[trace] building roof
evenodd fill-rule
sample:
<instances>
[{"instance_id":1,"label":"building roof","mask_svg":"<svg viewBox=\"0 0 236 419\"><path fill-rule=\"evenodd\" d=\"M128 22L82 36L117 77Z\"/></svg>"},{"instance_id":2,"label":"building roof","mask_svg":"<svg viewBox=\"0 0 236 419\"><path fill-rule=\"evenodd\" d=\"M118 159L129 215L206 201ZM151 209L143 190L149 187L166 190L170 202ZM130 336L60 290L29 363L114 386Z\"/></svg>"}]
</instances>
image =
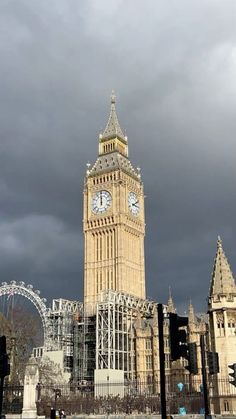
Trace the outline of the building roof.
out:
<instances>
[{"instance_id":1,"label":"building roof","mask_svg":"<svg viewBox=\"0 0 236 419\"><path fill-rule=\"evenodd\" d=\"M217 294L219 295L226 294L236 294L236 287L234 278L228 261L223 249L222 242L220 237L218 237L217 244L217 250L213 268L210 291L210 296Z\"/></svg>"},{"instance_id":2,"label":"building roof","mask_svg":"<svg viewBox=\"0 0 236 419\"><path fill-rule=\"evenodd\" d=\"M111 98L111 106L109 118L105 129L103 133L101 134L100 139L105 140L103 139L108 139L113 137L117 137L121 139L126 142L127 142L127 138L123 133L121 128L117 117L115 105L116 97L114 91L112 91Z\"/></svg>"},{"instance_id":3,"label":"building roof","mask_svg":"<svg viewBox=\"0 0 236 419\"><path fill-rule=\"evenodd\" d=\"M122 169L122 170L135 178L140 180L140 174L138 170L139 169L134 169L129 159L125 156L116 151L115 151L108 154L102 155L98 157L95 163L91 168L89 171L89 176L94 176L99 174L114 171L112 170Z\"/></svg>"}]
</instances>

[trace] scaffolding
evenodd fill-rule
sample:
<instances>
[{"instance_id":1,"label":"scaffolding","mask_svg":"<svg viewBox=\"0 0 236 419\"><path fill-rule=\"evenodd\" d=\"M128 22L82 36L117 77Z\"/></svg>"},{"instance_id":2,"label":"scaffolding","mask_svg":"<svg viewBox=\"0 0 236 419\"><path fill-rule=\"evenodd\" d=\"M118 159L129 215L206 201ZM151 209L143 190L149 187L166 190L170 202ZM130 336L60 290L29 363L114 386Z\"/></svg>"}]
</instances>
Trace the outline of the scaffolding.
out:
<instances>
[{"instance_id":1,"label":"scaffolding","mask_svg":"<svg viewBox=\"0 0 236 419\"><path fill-rule=\"evenodd\" d=\"M149 318L153 317L156 304L152 301L146 299L142 299L128 294L109 290L102 293L96 308L96 315L89 315L89 310L84 307L80 310L80 315L74 323L73 332L74 339L73 344L74 349L73 354L73 381L78 383L82 381L86 382L90 382L94 380L94 369L101 370L101 369L114 370L123 370L126 379L134 379L136 370L135 359L135 353L134 324L138 317Z\"/></svg>"},{"instance_id":2,"label":"scaffolding","mask_svg":"<svg viewBox=\"0 0 236 419\"><path fill-rule=\"evenodd\" d=\"M78 316L75 320L74 324L73 343L74 350L73 355L73 372L72 374L73 382L76 383L83 379L85 366L84 365L84 358L83 354L84 350L84 321L83 316Z\"/></svg>"},{"instance_id":3,"label":"scaffolding","mask_svg":"<svg viewBox=\"0 0 236 419\"><path fill-rule=\"evenodd\" d=\"M96 357L95 353L96 349L96 316L87 316L82 310L80 315L74 323L74 334L73 371L73 382L89 381L93 381L94 375L95 363Z\"/></svg>"},{"instance_id":4,"label":"scaffolding","mask_svg":"<svg viewBox=\"0 0 236 419\"><path fill-rule=\"evenodd\" d=\"M93 381L94 377L95 364L96 356L96 316L92 316L88 317L86 315L84 325L84 375L85 379L89 381Z\"/></svg>"},{"instance_id":5,"label":"scaffolding","mask_svg":"<svg viewBox=\"0 0 236 419\"><path fill-rule=\"evenodd\" d=\"M149 300L143 299L127 294L109 290L101 294L101 301L97 304L96 323L96 369L116 369L123 370L126 379L135 379L135 353L133 331L133 325L138 316L149 318L154 316L155 303Z\"/></svg>"},{"instance_id":6,"label":"scaffolding","mask_svg":"<svg viewBox=\"0 0 236 419\"><path fill-rule=\"evenodd\" d=\"M81 312L82 308L82 304L77 301L66 300L61 298L59 299L54 299L52 303L52 308L49 310L48 315L49 324L48 331L48 340L50 344L46 349L46 351L55 350L63 350L64 360L64 372L72 372L74 350L74 329L73 331L75 317Z\"/></svg>"}]
</instances>

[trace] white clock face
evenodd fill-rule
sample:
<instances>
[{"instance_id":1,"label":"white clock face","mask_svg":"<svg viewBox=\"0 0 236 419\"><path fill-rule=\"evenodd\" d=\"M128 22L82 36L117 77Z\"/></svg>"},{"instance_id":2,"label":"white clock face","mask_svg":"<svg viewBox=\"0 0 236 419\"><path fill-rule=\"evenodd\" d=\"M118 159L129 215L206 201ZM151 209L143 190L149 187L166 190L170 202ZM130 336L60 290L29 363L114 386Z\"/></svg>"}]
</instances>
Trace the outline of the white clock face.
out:
<instances>
[{"instance_id":1,"label":"white clock face","mask_svg":"<svg viewBox=\"0 0 236 419\"><path fill-rule=\"evenodd\" d=\"M128 198L128 205L129 209L133 215L138 215L140 210L140 204L136 194L134 192L130 192Z\"/></svg>"},{"instance_id":2,"label":"white clock face","mask_svg":"<svg viewBox=\"0 0 236 419\"><path fill-rule=\"evenodd\" d=\"M111 195L108 191L102 190L100 191L98 191L94 196L92 202L92 211L96 214L102 213L106 211L110 206L112 201Z\"/></svg>"}]
</instances>

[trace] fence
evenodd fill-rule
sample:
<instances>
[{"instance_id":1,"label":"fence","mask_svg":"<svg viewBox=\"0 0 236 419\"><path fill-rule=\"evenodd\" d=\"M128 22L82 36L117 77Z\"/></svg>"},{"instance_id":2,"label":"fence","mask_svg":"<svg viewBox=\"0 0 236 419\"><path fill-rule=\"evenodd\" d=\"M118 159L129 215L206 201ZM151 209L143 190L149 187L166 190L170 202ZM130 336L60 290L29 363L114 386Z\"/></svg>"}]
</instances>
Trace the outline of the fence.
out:
<instances>
[{"instance_id":1,"label":"fence","mask_svg":"<svg viewBox=\"0 0 236 419\"><path fill-rule=\"evenodd\" d=\"M37 385L37 406L38 414L50 417L50 408L63 409L69 414L102 414L100 415L129 414L133 413L140 414L160 414L161 410L160 399L160 383L132 381L126 381L124 387L123 396L117 394L122 384L118 383L113 383L99 384L99 397L95 397L95 390L93 382L82 382L77 385L51 385L49 386ZM181 409L187 413L196 414L203 413L204 404L203 395L203 390L201 381L191 378L182 382L172 378L167 380L166 387L167 409L167 414L175 414L180 413ZM222 413L234 414L236 410L231 406L236 406L236 388L229 383L228 378L220 380L214 378L209 383L209 395L212 411L217 414ZM22 410L23 400L23 386L5 385L4 390L3 409L3 413L19 414Z\"/></svg>"},{"instance_id":2,"label":"fence","mask_svg":"<svg viewBox=\"0 0 236 419\"><path fill-rule=\"evenodd\" d=\"M99 384L99 397L95 397L95 390L93 382L82 382L77 385L55 386L38 386L38 400L37 404L38 414L49 417L51 407L58 409L63 409L69 414L97 414L101 415L128 414L134 413L139 414L160 414L161 410L160 399L160 383L144 383L135 381L131 382L127 381L124 386L123 396L121 397L116 390L122 385L119 383L113 383ZM178 382L172 379L167 381L166 387L167 409L167 414L177 414L185 411L192 414L204 413L204 407L203 390L201 382L190 378L187 382ZM211 406L215 413L220 413L220 399L234 399L236 403L236 390L227 380L212 380L209 384L209 394ZM225 403L225 413L232 413L229 402Z\"/></svg>"},{"instance_id":3,"label":"fence","mask_svg":"<svg viewBox=\"0 0 236 419\"><path fill-rule=\"evenodd\" d=\"M17 385L5 385L3 389L4 393L3 402L3 413L18 414L22 413L23 401L23 390L24 390L23 386Z\"/></svg>"}]
</instances>

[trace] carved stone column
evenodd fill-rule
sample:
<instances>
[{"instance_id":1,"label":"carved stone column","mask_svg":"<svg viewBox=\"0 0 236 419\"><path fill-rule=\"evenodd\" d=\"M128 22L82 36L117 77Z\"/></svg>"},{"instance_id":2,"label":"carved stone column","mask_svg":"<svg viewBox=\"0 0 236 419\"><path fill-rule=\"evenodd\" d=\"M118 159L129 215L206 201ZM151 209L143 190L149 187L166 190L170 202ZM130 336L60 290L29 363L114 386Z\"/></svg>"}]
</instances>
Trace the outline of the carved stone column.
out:
<instances>
[{"instance_id":1,"label":"carved stone column","mask_svg":"<svg viewBox=\"0 0 236 419\"><path fill-rule=\"evenodd\" d=\"M28 418L32 419L36 419L37 417L36 398L36 387L39 381L39 370L37 362L32 356L26 366L24 381L24 392L23 401L22 418L26 419Z\"/></svg>"}]
</instances>

